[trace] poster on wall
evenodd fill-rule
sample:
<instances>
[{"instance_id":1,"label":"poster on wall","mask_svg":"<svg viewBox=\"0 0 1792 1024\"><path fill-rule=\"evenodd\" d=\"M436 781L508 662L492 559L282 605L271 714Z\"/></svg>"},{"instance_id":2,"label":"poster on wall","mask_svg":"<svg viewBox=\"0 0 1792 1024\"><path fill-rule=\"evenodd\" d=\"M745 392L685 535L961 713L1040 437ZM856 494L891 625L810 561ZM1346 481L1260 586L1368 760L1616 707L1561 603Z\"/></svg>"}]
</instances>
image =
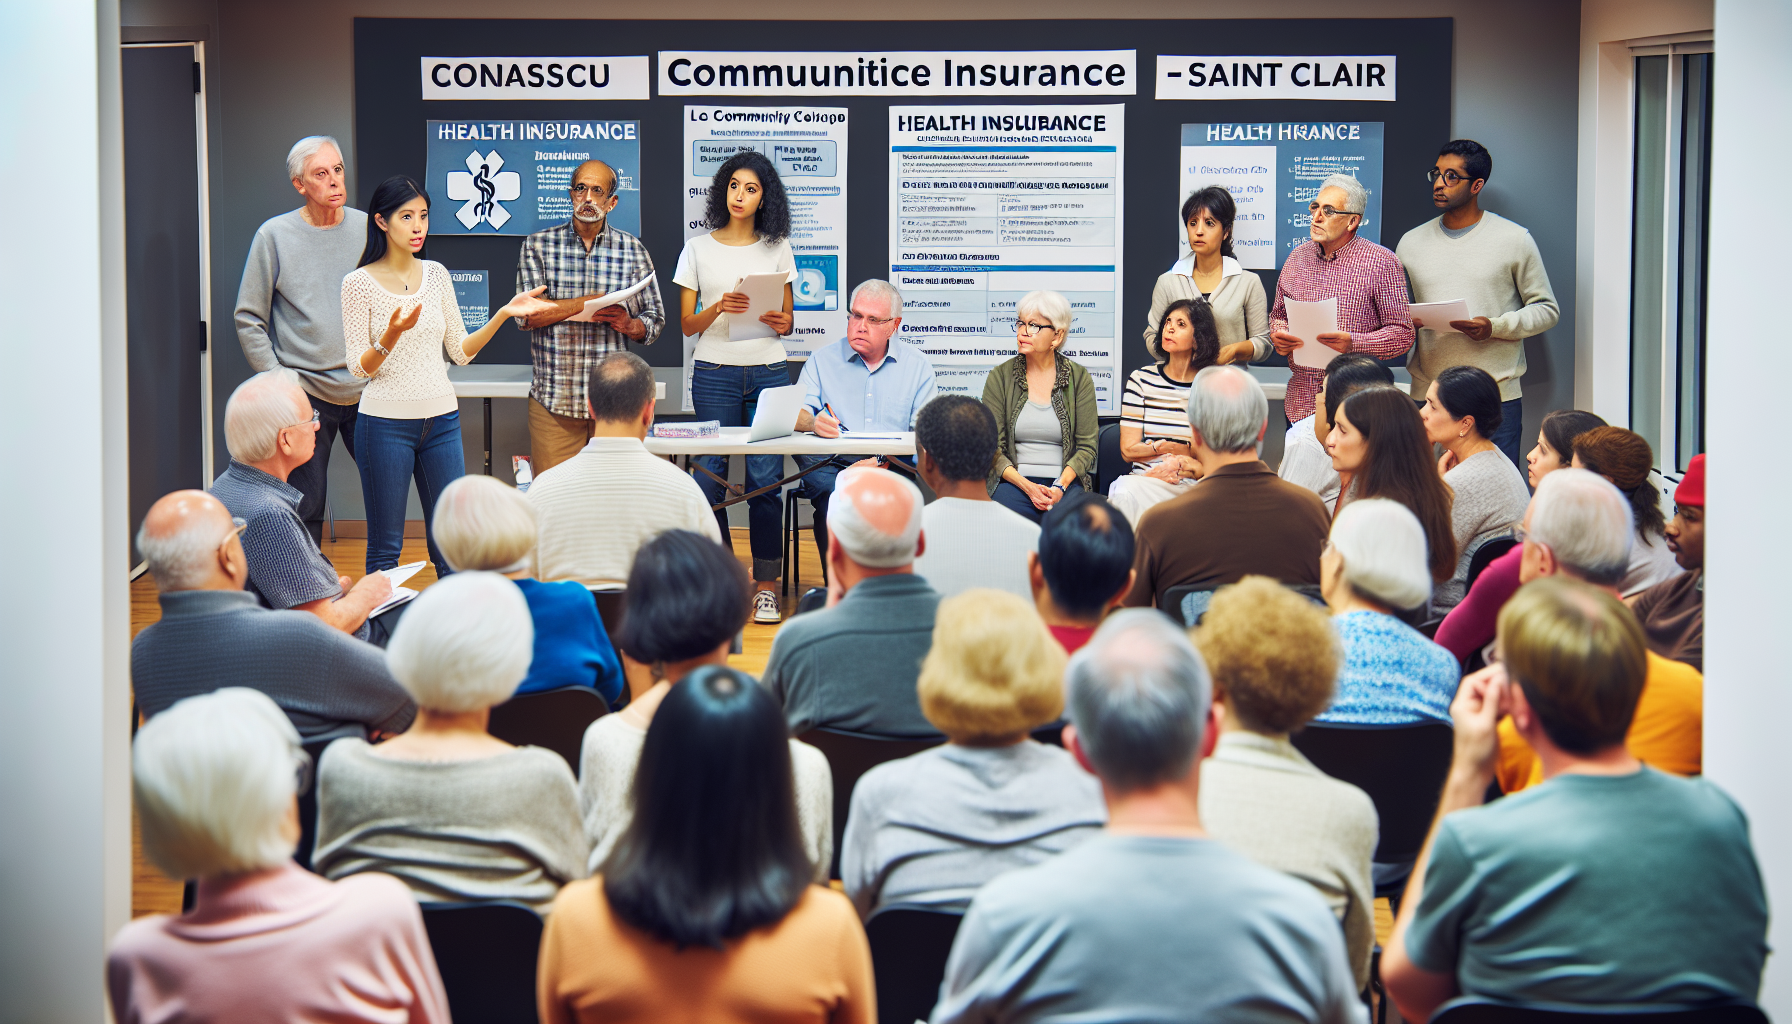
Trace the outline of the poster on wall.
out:
<instances>
[{"instance_id":1,"label":"poster on wall","mask_svg":"<svg viewBox=\"0 0 1792 1024\"><path fill-rule=\"evenodd\" d=\"M1124 104L1006 104L985 106L890 107L890 260L892 276L905 297L900 336L929 354L941 392L980 395L990 369L1017 353L1015 325L1017 302L1029 291L1051 288L1070 301L1074 319L1063 352L1090 370L1101 414L1117 414L1120 352L1116 337L1122 282L1124 140Z\"/></svg>"},{"instance_id":2,"label":"poster on wall","mask_svg":"<svg viewBox=\"0 0 1792 1024\"><path fill-rule=\"evenodd\" d=\"M704 220L709 187L718 169L736 153L749 150L763 154L777 170L789 203L791 222L790 244L795 264L793 332L782 343L795 358L845 336L847 216L848 109L836 107L739 107L708 104L685 106L684 189L685 235L687 239L710 230ZM684 412L693 411L689 390L696 336L683 338ZM677 306L677 287L667 278L665 288L670 304Z\"/></svg>"},{"instance_id":3,"label":"poster on wall","mask_svg":"<svg viewBox=\"0 0 1792 1024\"><path fill-rule=\"evenodd\" d=\"M490 273L486 270L449 269L449 274L460 315L468 333L473 333L483 327L490 318Z\"/></svg>"},{"instance_id":4,"label":"poster on wall","mask_svg":"<svg viewBox=\"0 0 1792 1024\"><path fill-rule=\"evenodd\" d=\"M1293 248L1309 239L1310 205L1324 178L1339 172L1357 177L1370 197L1359 235L1380 243L1383 122L1263 122L1182 124L1179 160L1180 198L1212 184L1228 189L1238 209L1232 236L1237 257L1244 269L1276 270ZM1187 254L1187 228L1177 224L1178 254Z\"/></svg>"},{"instance_id":5,"label":"poster on wall","mask_svg":"<svg viewBox=\"0 0 1792 1024\"><path fill-rule=\"evenodd\" d=\"M573 171L586 160L603 160L617 172L619 203L607 219L617 227L639 238L641 221L638 185L640 160L639 121L594 120L497 120L467 121L426 120L427 152L425 185L435 201L430 233L438 235L492 234L522 236L569 221L573 217L569 192Z\"/></svg>"}]
</instances>

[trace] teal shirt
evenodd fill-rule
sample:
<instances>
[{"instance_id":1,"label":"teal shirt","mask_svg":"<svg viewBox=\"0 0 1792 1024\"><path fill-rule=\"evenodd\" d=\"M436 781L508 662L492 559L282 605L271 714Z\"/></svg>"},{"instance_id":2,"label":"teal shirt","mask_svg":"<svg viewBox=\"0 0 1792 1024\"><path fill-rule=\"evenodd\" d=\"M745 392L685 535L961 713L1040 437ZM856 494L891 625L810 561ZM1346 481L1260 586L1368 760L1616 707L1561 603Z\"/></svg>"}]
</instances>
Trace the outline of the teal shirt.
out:
<instances>
[{"instance_id":1,"label":"teal shirt","mask_svg":"<svg viewBox=\"0 0 1792 1024\"><path fill-rule=\"evenodd\" d=\"M1756 1000L1767 948L1765 895L1742 811L1720 789L1703 779L1674 777L1647 768L1619 778L1564 774L1490 805L1451 813L1439 826L1419 907L1406 941L1412 963L1429 973L1454 974L1464 995L1532 1005L1670 1008L1728 999Z\"/></svg>"}]
</instances>

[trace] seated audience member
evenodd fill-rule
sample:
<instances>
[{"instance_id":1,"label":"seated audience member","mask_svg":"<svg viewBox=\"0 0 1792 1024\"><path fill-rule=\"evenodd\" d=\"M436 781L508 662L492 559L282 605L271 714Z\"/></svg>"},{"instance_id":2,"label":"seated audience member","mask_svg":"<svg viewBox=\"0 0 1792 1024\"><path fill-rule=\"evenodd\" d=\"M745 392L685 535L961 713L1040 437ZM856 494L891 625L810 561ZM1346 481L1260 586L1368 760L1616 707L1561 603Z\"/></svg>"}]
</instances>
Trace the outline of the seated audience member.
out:
<instances>
[{"instance_id":1,"label":"seated audience member","mask_svg":"<svg viewBox=\"0 0 1792 1024\"><path fill-rule=\"evenodd\" d=\"M587 873L573 774L561 756L537 746L514 747L487 732L491 707L508 699L528 671L533 643L528 606L514 584L491 572L458 572L423 591L395 633L388 655L394 673L420 704L417 720L404 734L374 747L354 738L331 744L320 760L316 871L334 880L368 871L389 874L405 882L420 901L517 900L545 913L560 886Z\"/></svg>"},{"instance_id":2,"label":"seated audience member","mask_svg":"<svg viewBox=\"0 0 1792 1024\"><path fill-rule=\"evenodd\" d=\"M1059 644L1071 655L1086 644L1109 610L1119 606L1132 587L1135 546L1132 525L1099 494L1066 497L1043 520L1038 553L1029 556L1028 567L1032 595L1038 614Z\"/></svg>"},{"instance_id":3,"label":"seated audience member","mask_svg":"<svg viewBox=\"0 0 1792 1024\"><path fill-rule=\"evenodd\" d=\"M630 572L619 645L633 664L628 677L641 687L622 711L601 717L588 727L582 744L579 799L589 851L587 866L595 872L630 824L630 794L650 725L668 692L687 675L705 665L725 666L733 639L745 625L751 610L751 587L744 568L729 549L694 532L669 530L641 547ZM818 749L792 738L789 745L802 841L818 882L826 882L833 857L832 775L826 758Z\"/></svg>"},{"instance_id":4,"label":"seated audience member","mask_svg":"<svg viewBox=\"0 0 1792 1024\"><path fill-rule=\"evenodd\" d=\"M368 615L392 594L391 581L383 574L369 573L350 588L348 577L338 575L296 513L303 494L287 482L289 474L312 459L319 421L294 371L283 367L255 374L238 386L226 404L225 430L231 463L208 490L225 505L231 516L247 523L241 538L248 574L248 587L268 608L306 610L344 633L384 646L389 634L386 624Z\"/></svg>"},{"instance_id":5,"label":"seated audience member","mask_svg":"<svg viewBox=\"0 0 1792 1024\"><path fill-rule=\"evenodd\" d=\"M1312 885L1341 922L1358 991L1366 987L1374 944L1374 887L1371 864L1378 838L1378 819L1372 800L1357 787L1324 775L1288 739L1330 701L1339 663L1336 638L1324 611L1296 592L1263 577L1250 577L1217 593L1192 638L1212 674L1220 734L1212 753L1201 765L1199 813L1207 835L1252 859Z\"/></svg>"},{"instance_id":6,"label":"seated audience member","mask_svg":"<svg viewBox=\"0 0 1792 1024\"><path fill-rule=\"evenodd\" d=\"M811 885L813 863L800 836L787 732L775 702L749 677L723 666L704 666L666 691L647 733L630 795L633 815L597 877L567 886L546 925L538 971L538 1004L542 1023L729 1020L869 1022L877 1016L868 943L848 898L824 886Z\"/></svg>"},{"instance_id":7,"label":"seated audience member","mask_svg":"<svg viewBox=\"0 0 1792 1024\"><path fill-rule=\"evenodd\" d=\"M448 1024L449 1008L419 909L401 882L374 873L332 882L301 868L292 858L300 833L297 798L311 768L294 729L271 700L255 690L227 688L186 699L142 725L132 747L132 782L143 853L170 879L198 879L195 906L181 916L139 916L118 933L107 960L107 982L114 1020L130 1022L325 1020L357 1024Z\"/></svg>"},{"instance_id":8,"label":"seated audience member","mask_svg":"<svg viewBox=\"0 0 1792 1024\"><path fill-rule=\"evenodd\" d=\"M821 726L889 736L937 735L922 713L914 690L922 661L930 646L940 595L913 571L913 563L924 551L922 496L915 485L886 470L852 466L840 474L828 513L830 586L827 607L792 619L780 629L772 645L762 684L782 706L793 736Z\"/></svg>"},{"instance_id":9,"label":"seated audience member","mask_svg":"<svg viewBox=\"0 0 1792 1024\"><path fill-rule=\"evenodd\" d=\"M451 482L437 498L432 529L440 552L454 571L481 571L498 573L513 581L528 603L535 640L528 674L514 692L521 695L570 686L594 687L608 702L616 702L624 687L621 666L588 587L574 581L544 582L531 577L530 565L537 540L536 511L521 492L491 476L468 475Z\"/></svg>"},{"instance_id":10,"label":"seated audience member","mask_svg":"<svg viewBox=\"0 0 1792 1024\"><path fill-rule=\"evenodd\" d=\"M249 575L240 530L220 501L203 491L187 490L164 495L147 511L136 542L156 583L162 618L139 632L131 647L132 689L143 716L152 718L179 700L225 687L245 685L267 694L285 712L304 741L399 731L409 725L417 709L387 669L386 657L378 648L352 637L306 612L268 610L242 589Z\"/></svg>"},{"instance_id":11,"label":"seated audience member","mask_svg":"<svg viewBox=\"0 0 1792 1024\"><path fill-rule=\"evenodd\" d=\"M811 352L801 371L797 385L804 390L804 406L799 412L796 430L834 439L843 431L894 432L917 430L917 415L936 395L934 369L924 352L899 338L903 307L901 291L884 279L868 279L853 289L848 304L847 337ZM822 560L827 560L826 510L840 470L851 464L877 465L880 459L855 456L795 456L799 467L828 463L803 478L800 493L813 504L813 533ZM756 601L769 601L776 612L776 597L761 599L755 594Z\"/></svg>"},{"instance_id":12,"label":"seated audience member","mask_svg":"<svg viewBox=\"0 0 1792 1024\"><path fill-rule=\"evenodd\" d=\"M1650 479L1650 472L1654 465L1654 455L1648 442L1638 434L1620 427L1604 426L1583 433L1574 439L1572 466L1593 471L1613 483L1630 502L1636 527L1629 570L1619 585L1620 596L1629 597L1682 572L1665 538L1665 520L1660 507L1661 494Z\"/></svg>"},{"instance_id":13,"label":"seated audience member","mask_svg":"<svg viewBox=\"0 0 1792 1024\"><path fill-rule=\"evenodd\" d=\"M923 529L928 539L927 552L916 558L914 571L945 598L975 587L1005 590L1024 598L1030 596L1027 574L1028 557L1037 549L1041 526L990 499L985 480L996 451L995 419L982 402L965 395L946 395L927 403L916 420L917 465L921 478L938 497L923 510Z\"/></svg>"},{"instance_id":14,"label":"seated audience member","mask_svg":"<svg viewBox=\"0 0 1792 1024\"><path fill-rule=\"evenodd\" d=\"M1280 480L1258 456L1267 423L1267 401L1259 384L1249 373L1235 366L1213 366L1197 374L1188 399L1191 441L1203 478L1200 486L1153 509L1137 526L1136 577L1126 605L1163 607L1167 590L1182 584L1228 584L1248 575L1263 575L1284 583L1318 584L1319 556L1328 528L1326 512L1313 491Z\"/></svg>"},{"instance_id":15,"label":"seated audience member","mask_svg":"<svg viewBox=\"0 0 1792 1024\"><path fill-rule=\"evenodd\" d=\"M1357 390L1380 385L1392 387L1396 383L1392 371L1377 359L1361 354L1346 354L1334 358L1326 367L1313 414L1291 425L1286 433L1282 458L1277 471L1281 479L1314 491L1328 510L1336 507L1342 483L1325 443L1339 404Z\"/></svg>"},{"instance_id":16,"label":"seated audience member","mask_svg":"<svg viewBox=\"0 0 1792 1024\"><path fill-rule=\"evenodd\" d=\"M1016 340L1018 355L993 367L985 380L982 398L998 422L998 453L987 480L992 499L1035 523L1058 501L1079 489L1091 489L1098 456L1098 410L1093 379L1085 367L1062 350L1070 337L1073 318L1071 302L1057 291L1038 290L1025 294L1016 304Z\"/></svg>"},{"instance_id":17,"label":"seated audience member","mask_svg":"<svg viewBox=\"0 0 1792 1024\"><path fill-rule=\"evenodd\" d=\"M1445 450L1436 465L1452 495L1451 510L1452 530L1459 558L1452 576L1436 589L1432 607L1441 614L1461 601L1466 591L1468 570L1477 545L1492 537L1509 532L1523 516L1530 494L1514 463L1491 439L1499 428L1504 410L1499 386L1486 371L1470 365L1446 367L1430 385L1421 413L1428 439Z\"/></svg>"},{"instance_id":18,"label":"seated audience member","mask_svg":"<svg viewBox=\"0 0 1792 1024\"><path fill-rule=\"evenodd\" d=\"M636 354L624 351L604 355L593 364L588 381L587 400L593 423L593 436L581 452L535 477L526 496L537 512L538 537L535 555L535 578L543 580L573 580L587 584L625 580L637 547L668 528L692 530L719 542L721 536L714 512L695 481L668 461L647 452L644 442L654 419L655 383L651 367Z\"/></svg>"},{"instance_id":19,"label":"seated audience member","mask_svg":"<svg viewBox=\"0 0 1792 1024\"><path fill-rule=\"evenodd\" d=\"M1525 519L1521 582L1559 575L1575 579L1613 595L1629 564L1629 549L1634 534L1628 501L1609 482L1587 471L1571 469L1551 474L1540 486ZM1702 761L1702 676L1696 669L1648 652L1645 681L1626 740L1629 752L1655 769L1679 775L1699 775ZM1501 722L1498 776L1502 791L1510 794L1542 781L1545 766L1510 719Z\"/></svg>"},{"instance_id":20,"label":"seated audience member","mask_svg":"<svg viewBox=\"0 0 1792 1024\"><path fill-rule=\"evenodd\" d=\"M1508 552L1489 563L1469 588L1464 600L1450 610L1436 632L1435 642L1447 649L1464 665L1468 665L1475 652L1483 650L1492 642L1499 610L1520 586L1519 575L1523 554L1522 545L1515 545ZM1592 413L1576 410L1557 410L1545 416L1535 445L1527 455L1528 481L1533 491L1550 472L1571 467L1573 438L1589 430L1607 425L1603 419Z\"/></svg>"},{"instance_id":21,"label":"seated audience member","mask_svg":"<svg viewBox=\"0 0 1792 1024\"><path fill-rule=\"evenodd\" d=\"M1195 484L1201 470L1192 455L1187 414L1189 389L1197 372L1218 362L1221 349L1212 309L1205 300L1184 298L1170 302L1160 318L1160 332L1147 332L1147 346L1156 364L1133 370L1128 376L1122 396L1119 438L1121 456L1131 467L1130 472L1115 479L1109 490L1110 501L1134 526L1149 507L1185 493Z\"/></svg>"},{"instance_id":22,"label":"seated audience member","mask_svg":"<svg viewBox=\"0 0 1792 1024\"><path fill-rule=\"evenodd\" d=\"M1651 651L1665 658L1684 663L1702 672L1702 626L1705 454L1695 455L1675 492L1676 515L1665 527L1666 542L1680 567L1687 571L1636 595L1632 600L1633 610L1641 622Z\"/></svg>"},{"instance_id":23,"label":"seated audience member","mask_svg":"<svg viewBox=\"0 0 1792 1024\"><path fill-rule=\"evenodd\" d=\"M1449 723L1448 710L1460 680L1460 664L1449 653L1396 616L1424 606L1431 590L1424 530L1408 508L1388 499L1366 499L1350 503L1335 519L1328 548L1322 556L1322 588L1343 653L1343 667L1337 678L1336 695L1317 721L1347 725L1386 726L1432 721Z\"/></svg>"},{"instance_id":24,"label":"seated audience member","mask_svg":"<svg viewBox=\"0 0 1792 1024\"><path fill-rule=\"evenodd\" d=\"M988 879L1060 853L1098 831L1107 818L1098 783L1063 749L1032 740L1031 731L1058 720L1063 710L1064 655L1027 602L1001 591L973 590L941 601L938 625L917 686L924 715L948 738L947 744L871 768L856 785L843 841L842 874L845 890L863 918L887 903L922 904L960 911Z\"/></svg>"},{"instance_id":25,"label":"seated audience member","mask_svg":"<svg viewBox=\"0 0 1792 1024\"><path fill-rule=\"evenodd\" d=\"M1641 764L1626 743L1647 688L1646 650L1638 624L1607 589L1556 578L1526 584L1501 612L1497 636L1502 662L1467 678L1454 704L1455 758L1426 849L1418 861L1381 964L1381 975L1404 1020L1422 1020L1456 996L1597 1012L1662 1011L1757 998L1766 950L1767 905L1744 814L1718 787L1700 778L1678 779ZM1496 757L1496 721L1504 716L1542 759L1546 781L1521 795L1481 806Z\"/></svg>"},{"instance_id":26,"label":"seated audience member","mask_svg":"<svg viewBox=\"0 0 1792 1024\"><path fill-rule=\"evenodd\" d=\"M1452 494L1437 471L1421 414L1404 392L1372 385L1354 393L1337 406L1326 444L1343 484L1335 514L1354 500L1385 497L1406 506L1418 518L1427 538L1427 564L1435 584L1449 579L1457 566L1457 550L1452 527Z\"/></svg>"},{"instance_id":27,"label":"seated audience member","mask_svg":"<svg viewBox=\"0 0 1792 1024\"><path fill-rule=\"evenodd\" d=\"M1034 867L1018 869L990 880L973 899L949 957L933 1024L1051 1020L1201 1021L1237 1018L1252 1006L1266 1019L1351 1023L1364 1019L1339 925L1312 887L1257 863L1206 835L1199 811L1202 759L1216 740L1218 711L1210 706L1210 675L1182 630L1154 611L1117 612L1071 660L1066 678L1070 725L1065 744L1081 765L1099 777L1109 816L1105 831Z\"/></svg>"}]
</instances>

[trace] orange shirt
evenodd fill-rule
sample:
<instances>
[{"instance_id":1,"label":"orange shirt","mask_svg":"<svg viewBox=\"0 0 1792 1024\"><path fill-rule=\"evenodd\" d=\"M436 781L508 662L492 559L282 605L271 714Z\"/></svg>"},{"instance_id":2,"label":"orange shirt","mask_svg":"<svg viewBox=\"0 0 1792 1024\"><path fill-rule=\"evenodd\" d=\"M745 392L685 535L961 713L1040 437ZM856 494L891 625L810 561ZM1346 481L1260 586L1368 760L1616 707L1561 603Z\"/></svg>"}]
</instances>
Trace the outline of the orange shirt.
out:
<instances>
[{"instance_id":1,"label":"orange shirt","mask_svg":"<svg viewBox=\"0 0 1792 1024\"><path fill-rule=\"evenodd\" d=\"M1684 776L1702 773L1702 675L1695 668L1648 653L1646 679L1625 744L1633 756L1658 770ZM1499 753L1497 775L1502 791L1509 794L1542 782L1542 762L1520 736L1508 716L1498 723Z\"/></svg>"},{"instance_id":2,"label":"orange shirt","mask_svg":"<svg viewBox=\"0 0 1792 1024\"><path fill-rule=\"evenodd\" d=\"M538 1002L541 1024L594 1024L598 1022L736 1022L758 1024L875 1022L876 1011L869 946L856 912L844 894L812 885L783 921L752 932L721 950L694 947L679 951L619 920L608 905L600 876L567 884L561 891L546 924L538 968Z\"/></svg>"}]
</instances>

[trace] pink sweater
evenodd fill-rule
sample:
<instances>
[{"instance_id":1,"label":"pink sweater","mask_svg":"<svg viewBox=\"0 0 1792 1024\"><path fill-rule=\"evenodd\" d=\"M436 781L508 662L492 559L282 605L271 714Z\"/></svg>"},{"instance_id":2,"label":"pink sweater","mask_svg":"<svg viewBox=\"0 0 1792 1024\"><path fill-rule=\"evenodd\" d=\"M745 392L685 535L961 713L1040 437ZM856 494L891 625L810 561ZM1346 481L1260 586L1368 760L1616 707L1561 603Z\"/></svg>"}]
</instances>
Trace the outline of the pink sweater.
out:
<instances>
[{"instance_id":1,"label":"pink sweater","mask_svg":"<svg viewBox=\"0 0 1792 1024\"><path fill-rule=\"evenodd\" d=\"M364 1022L371 1024L449 1024L447 1000L416 902L402 883L386 875L360 874L334 883L290 863L237 876L201 880L195 909L179 917L159 915L137 919L120 931L108 960L108 985L116 1019L122 1024L210 1024L299 1021Z\"/></svg>"},{"instance_id":2,"label":"pink sweater","mask_svg":"<svg viewBox=\"0 0 1792 1024\"><path fill-rule=\"evenodd\" d=\"M1499 612L1519 587L1519 578L1524 546L1520 544L1513 547L1505 554L1488 563L1462 601L1450 610L1436 632L1435 642L1449 650L1464 664L1472 654L1494 639Z\"/></svg>"}]
</instances>

